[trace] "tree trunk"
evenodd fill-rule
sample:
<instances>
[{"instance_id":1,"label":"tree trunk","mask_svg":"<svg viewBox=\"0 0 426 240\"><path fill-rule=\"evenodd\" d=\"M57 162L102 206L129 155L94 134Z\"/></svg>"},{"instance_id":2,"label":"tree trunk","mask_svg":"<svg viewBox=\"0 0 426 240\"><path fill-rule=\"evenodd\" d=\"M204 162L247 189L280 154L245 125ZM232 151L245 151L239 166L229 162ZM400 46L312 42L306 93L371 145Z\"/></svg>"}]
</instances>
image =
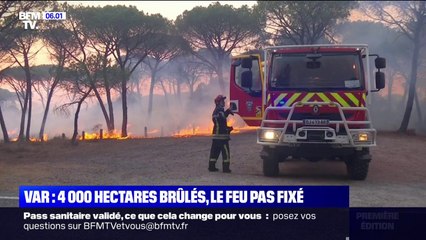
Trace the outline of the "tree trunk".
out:
<instances>
[{"instance_id":1,"label":"tree trunk","mask_svg":"<svg viewBox=\"0 0 426 240\"><path fill-rule=\"evenodd\" d=\"M91 75L89 69L88 71L87 66L85 66L85 72L88 79L90 83L91 88L92 88L99 103L99 105L103 114L104 118L106 122L107 128L111 127L110 126L110 121L109 116L107 112L102 99L96 87L95 82Z\"/></svg>"},{"instance_id":2,"label":"tree trunk","mask_svg":"<svg viewBox=\"0 0 426 240\"><path fill-rule=\"evenodd\" d=\"M29 92L27 88L26 91L25 95L23 108L21 108L22 112L21 110L20 128L18 137L18 141L22 142L23 141L25 140L24 131L25 133L25 124L26 114L28 106L28 102Z\"/></svg>"},{"instance_id":3,"label":"tree trunk","mask_svg":"<svg viewBox=\"0 0 426 240\"><path fill-rule=\"evenodd\" d=\"M27 123L25 140L28 141L30 140L31 117L32 111L32 82L30 69L28 56L25 53L24 56L24 64L25 69L24 69L26 77L26 87L28 99L27 98L28 106Z\"/></svg>"},{"instance_id":4,"label":"tree trunk","mask_svg":"<svg viewBox=\"0 0 426 240\"><path fill-rule=\"evenodd\" d=\"M148 118L150 118L152 113L152 107L154 100L154 88L157 74L159 62L155 62L155 64L153 68L151 68L151 83L149 87L148 107Z\"/></svg>"},{"instance_id":5,"label":"tree trunk","mask_svg":"<svg viewBox=\"0 0 426 240\"><path fill-rule=\"evenodd\" d=\"M87 97L90 93L92 89L91 89L86 93L85 93L81 99L79 101L77 105L77 107L74 118L74 128L73 135L71 139L71 143L74 145L77 145L78 127L78 120L79 114L81 107L82 104Z\"/></svg>"},{"instance_id":6,"label":"tree trunk","mask_svg":"<svg viewBox=\"0 0 426 240\"><path fill-rule=\"evenodd\" d=\"M124 67L123 69L121 69L122 74L121 87L122 105L122 115L123 113L122 126L121 137L127 137L127 123L128 119L127 112L127 79Z\"/></svg>"},{"instance_id":7,"label":"tree trunk","mask_svg":"<svg viewBox=\"0 0 426 240\"><path fill-rule=\"evenodd\" d=\"M415 94L415 96L414 100L416 107L416 111L418 116L418 120L420 124L422 121L422 116L421 107L418 99L418 95L416 91Z\"/></svg>"},{"instance_id":8,"label":"tree trunk","mask_svg":"<svg viewBox=\"0 0 426 240\"><path fill-rule=\"evenodd\" d=\"M18 141L24 141L25 139L24 133L25 129L25 121L26 115L27 103L28 101L26 96L25 98L24 107L22 109L21 113L20 128L18 137Z\"/></svg>"},{"instance_id":9,"label":"tree trunk","mask_svg":"<svg viewBox=\"0 0 426 240\"><path fill-rule=\"evenodd\" d=\"M420 47L419 44L419 37L417 32L415 38L411 67L410 80L409 85L408 98L405 111L404 116L399 129L399 132L406 132L408 128L414 100L416 88L417 73L418 65L418 59Z\"/></svg>"},{"instance_id":10,"label":"tree trunk","mask_svg":"<svg viewBox=\"0 0 426 240\"><path fill-rule=\"evenodd\" d=\"M52 85L52 87L49 92L48 95L47 101L46 102L46 106L44 112L42 121L39 134L39 138L42 142L43 141L43 137L46 123L49 110L50 106L50 103L53 96L54 89L56 86L56 78L55 81Z\"/></svg>"},{"instance_id":11,"label":"tree trunk","mask_svg":"<svg viewBox=\"0 0 426 240\"><path fill-rule=\"evenodd\" d=\"M4 143L8 143L10 142L6 126L2 112L1 107L0 105L0 123L3 134Z\"/></svg>"},{"instance_id":12,"label":"tree trunk","mask_svg":"<svg viewBox=\"0 0 426 240\"><path fill-rule=\"evenodd\" d=\"M165 100L166 104L167 109L169 106L168 94L166 88L163 83L164 82L160 81L161 86L164 93Z\"/></svg>"},{"instance_id":13,"label":"tree trunk","mask_svg":"<svg viewBox=\"0 0 426 240\"><path fill-rule=\"evenodd\" d=\"M113 109L113 103L111 97L111 90L109 86L110 85L105 85L106 94L108 107L109 115L109 122L108 131L111 132L115 129L115 123Z\"/></svg>"},{"instance_id":14,"label":"tree trunk","mask_svg":"<svg viewBox=\"0 0 426 240\"><path fill-rule=\"evenodd\" d=\"M91 86L99 103L99 105L103 114L104 118L106 122L107 128L111 128L110 127L110 119L105 107L105 106L101 97L98 90L96 88L95 84L92 82ZM107 129L109 130L111 129Z\"/></svg>"},{"instance_id":15,"label":"tree trunk","mask_svg":"<svg viewBox=\"0 0 426 240\"><path fill-rule=\"evenodd\" d=\"M148 112L148 117L150 117L152 112L153 102L153 92L155 84L156 72L156 66L151 72L151 80L149 92Z\"/></svg>"},{"instance_id":16,"label":"tree trunk","mask_svg":"<svg viewBox=\"0 0 426 240\"><path fill-rule=\"evenodd\" d=\"M108 78L107 69L107 65L106 54L105 56L102 73L103 73L104 82L106 93L107 103L108 107L109 117L107 124L108 132L111 133L115 128L115 123L113 110L113 106L111 96L111 89L109 85Z\"/></svg>"},{"instance_id":17,"label":"tree trunk","mask_svg":"<svg viewBox=\"0 0 426 240\"><path fill-rule=\"evenodd\" d=\"M31 85L29 91L28 106L27 123L26 134L25 138L29 143L30 139L30 131L31 127L32 111L32 87Z\"/></svg>"},{"instance_id":18,"label":"tree trunk","mask_svg":"<svg viewBox=\"0 0 426 240\"><path fill-rule=\"evenodd\" d=\"M46 102L46 106L44 112L42 121L39 134L39 138L42 142L43 141L43 137L48 114L49 112L51 100L53 98L53 94L56 87L60 80L60 75L62 74L63 66L64 65L60 66L57 73L55 77L55 79L49 91L48 96Z\"/></svg>"},{"instance_id":19,"label":"tree trunk","mask_svg":"<svg viewBox=\"0 0 426 240\"><path fill-rule=\"evenodd\" d=\"M402 100L400 104L400 108L402 109L406 103L408 95L409 84L409 80L407 76L405 79L406 81L406 85L404 89L404 93L402 97Z\"/></svg>"}]
</instances>

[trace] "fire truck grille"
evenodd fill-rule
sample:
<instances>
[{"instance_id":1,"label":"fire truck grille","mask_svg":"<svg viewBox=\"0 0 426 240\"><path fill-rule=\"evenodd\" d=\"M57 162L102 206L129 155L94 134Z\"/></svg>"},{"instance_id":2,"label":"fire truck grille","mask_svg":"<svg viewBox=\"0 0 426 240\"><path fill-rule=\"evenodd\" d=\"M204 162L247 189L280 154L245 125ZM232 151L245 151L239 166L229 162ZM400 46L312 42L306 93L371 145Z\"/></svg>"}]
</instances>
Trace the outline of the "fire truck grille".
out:
<instances>
[{"instance_id":1,"label":"fire truck grille","mask_svg":"<svg viewBox=\"0 0 426 240\"><path fill-rule=\"evenodd\" d=\"M323 141L325 137L325 132L323 131L312 131L312 130L307 132L307 140L310 141Z\"/></svg>"}]
</instances>

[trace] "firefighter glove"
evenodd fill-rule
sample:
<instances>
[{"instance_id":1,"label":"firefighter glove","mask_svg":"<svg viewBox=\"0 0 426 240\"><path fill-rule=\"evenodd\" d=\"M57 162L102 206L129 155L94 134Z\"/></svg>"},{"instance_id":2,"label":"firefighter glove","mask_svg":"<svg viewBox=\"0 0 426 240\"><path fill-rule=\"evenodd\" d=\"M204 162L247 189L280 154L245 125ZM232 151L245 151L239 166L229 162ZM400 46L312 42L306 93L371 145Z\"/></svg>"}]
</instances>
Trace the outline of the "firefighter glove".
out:
<instances>
[{"instance_id":1,"label":"firefighter glove","mask_svg":"<svg viewBox=\"0 0 426 240\"><path fill-rule=\"evenodd\" d=\"M233 127L231 126L226 128L228 129L228 133L231 133L233 131Z\"/></svg>"},{"instance_id":2,"label":"firefighter glove","mask_svg":"<svg viewBox=\"0 0 426 240\"><path fill-rule=\"evenodd\" d=\"M229 114L234 115L233 111L229 108L224 112L227 114Z\"/></svg>"}]
</instances>

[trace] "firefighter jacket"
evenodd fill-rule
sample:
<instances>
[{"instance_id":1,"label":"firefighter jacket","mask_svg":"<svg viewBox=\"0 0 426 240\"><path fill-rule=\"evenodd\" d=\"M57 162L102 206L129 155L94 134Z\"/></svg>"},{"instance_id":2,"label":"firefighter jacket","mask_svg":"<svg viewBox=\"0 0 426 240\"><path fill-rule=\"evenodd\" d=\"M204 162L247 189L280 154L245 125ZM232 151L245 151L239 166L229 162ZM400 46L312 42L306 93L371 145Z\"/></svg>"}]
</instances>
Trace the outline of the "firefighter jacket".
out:
<instances>
[{"instance_id":1,"label":"firefighter jacket","mask_svg":"<svg viewBox=\"0 0 426 240\"><path fill-rule=\"evenodd\" d=\"M214 139L225 140L229 140L230 138L230 131L232 131L232 127L228 127L227 124L227 119L228 115L232 112L229 110L225 111L223 107L217 106L216 107L213 112L212 116L212 120L214 124L213 131L212 130L213 138Z\"/></svg>"}]
</instances>

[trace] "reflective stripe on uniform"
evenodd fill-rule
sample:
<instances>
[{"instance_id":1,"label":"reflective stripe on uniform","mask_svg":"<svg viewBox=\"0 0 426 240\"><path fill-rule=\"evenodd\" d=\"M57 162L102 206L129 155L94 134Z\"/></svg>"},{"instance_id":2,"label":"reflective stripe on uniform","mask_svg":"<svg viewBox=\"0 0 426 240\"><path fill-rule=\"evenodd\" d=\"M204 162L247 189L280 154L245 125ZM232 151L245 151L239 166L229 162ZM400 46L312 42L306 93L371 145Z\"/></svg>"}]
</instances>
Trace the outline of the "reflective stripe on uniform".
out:
<instances>
[{"instance_id":1,"label":"reflective stripe on uniform","mask_svg":"<svg viewBox=\"0 0 426 240\"><path fill-rule=\"evenodd\" d=\"M218 160L216 159L211 159L208 161L212 162L216 162Z\"/></svg>"},{"instance_id":2,"label":"reflective stripe on uniform","mask_svg":"<svg viewBox=\"0 0 426 240\"><path fill-rule=\"evenodd\" d=\"M212 137L214 139L218 139L227 140L231 137L230 136L229 134L213 134Z\"/></svg>"},{"instance_id":3,"label":"reflective stripe on uniform","mask_svg":"<svg viewBox=\"0 0 426 240\"><path fill-rule=\"evenodd\" d=\"M230 155L228 149L228 148L226 145L224 146L227 158L228 159L223 159L224 164L225 163L229 163L230 161Z\"/></svg>"},{"instance_id":4,"label":"reflective stripe on uniform","mask_svg":"<svg viewBox=\"0 0 426 240\"><path fill-rule=\"evenodd\" d=\"M214 119L216 126L216 133L219 133L219 123L217 118L214 118Z\"/></svg>"}]
</instances>

